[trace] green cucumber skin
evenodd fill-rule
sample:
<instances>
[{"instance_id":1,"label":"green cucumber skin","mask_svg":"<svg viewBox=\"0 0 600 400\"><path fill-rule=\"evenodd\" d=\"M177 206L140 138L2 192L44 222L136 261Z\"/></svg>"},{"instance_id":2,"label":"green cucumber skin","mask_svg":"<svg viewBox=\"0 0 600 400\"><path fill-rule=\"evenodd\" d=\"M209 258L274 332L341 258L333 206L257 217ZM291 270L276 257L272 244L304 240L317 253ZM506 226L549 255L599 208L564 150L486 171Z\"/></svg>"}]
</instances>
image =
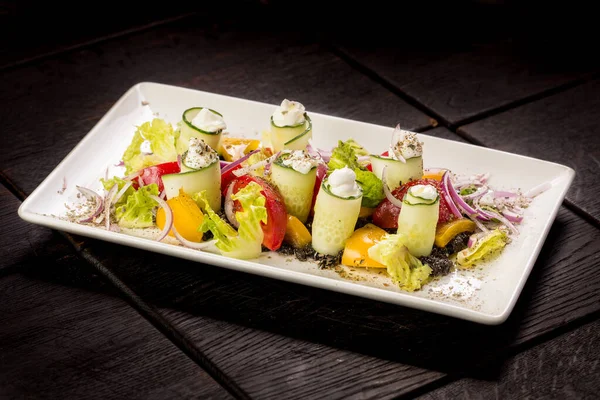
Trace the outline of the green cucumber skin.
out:
<instances>
[{"instance_id":1,"label":"green cucumber skin","mask_svg":"<svg viewBox=\"0 0 600 400\"><path fill-rule=\"evenodd\" d=\"M176 147L180 155L187 150L189 145L189 139L192 137L202 139L212 148L216 151L218 151L222 131L214 132L208 132L200 129L191 124L191 121L203 107L194 107L184 111L182 115L182 121L180 125L180 135ZM212 112L221 116L221 114L211 109L208 109Z\"/></svg>"},{"instance_id":2,"label":"green cucumber skin","mask_svg":"<svg viewBox=\"0 0 600 400\"><path fill-rule=\"evenodd\" d=\"M275 152L285 149L296 150L304 150L312 136L312 122L306 113L305 115L305 120L304 124L293 126L288 126L280 127L274 124L271 117L271 143Z\"/></svg>"},{"instance_id":3,"label":"green cucumber skin","mask_svg":"<svg viewBox=\"0 0 600 400\"><path fill-rule=\"evenodd\" d=\"M163 175L162 179L167 199L175 197L179 195L179 189L181 188L190 196L205 190L210 207L217 213L221 208L221 183L220 164L218 161L205 168L200 170L194 170L180 173Z\"/></svg>"},{"instance_id":4,"label":"green cucumber skin","mask_svg":"<svg viewBox=\"0 0 600 400\"><path fill-rule=\"evenodd\" d=\"M273 163L271 167L271 179L283 197L288 214L295 215L303 224L307 220L311 207L317 169L313 168L306 174L300 173L292 168Z\"/></svg>"},{"instance_id":5,"label":"green cucumber skin","mask_svg":"<svg viewBox=\"0 0 600 400\"><path fill-rule=\"evenodd\" d=\"M314 250L322 254L332 255L336 255L343 250L347 239L353 234L361 207L362 195L355 198L344 199L332 194L327 190L319 190L315 204L314 213L314 217L312 225L312 246ZM325 188L322 184L321 189Z\"/></svg>"},{"instance_id":6,"label":"green cucumber skin","mask_svg":"<svg viewBox=\"0 0 600 400\"><path fill-rule=\"evenodd\" d=\"M398 226L397 233L403 235L403 242L413 256L418 257L430 255L433 247L439 214L439 195L437 199L433 204L412 204L409 202L404 202L398 217ZM410 198L417 199L407 194L404 199Z\"/></svg>"},{"instance_id":7,"label":"green cucumber skin","mask_svg":"<svg viewBox=\"0 0 600 400\"><path fill-rule=\"evenodd\" d=\"M387 165L387 171L386 169L388 187L392 190L411 180L417 180L423 177L423 161L422 157L415 157L408 159L405 164L398 160L375 155L371 155L370 158L373 171L378 178L382 179L383 169Z\"/></svg>"}]
</instances>

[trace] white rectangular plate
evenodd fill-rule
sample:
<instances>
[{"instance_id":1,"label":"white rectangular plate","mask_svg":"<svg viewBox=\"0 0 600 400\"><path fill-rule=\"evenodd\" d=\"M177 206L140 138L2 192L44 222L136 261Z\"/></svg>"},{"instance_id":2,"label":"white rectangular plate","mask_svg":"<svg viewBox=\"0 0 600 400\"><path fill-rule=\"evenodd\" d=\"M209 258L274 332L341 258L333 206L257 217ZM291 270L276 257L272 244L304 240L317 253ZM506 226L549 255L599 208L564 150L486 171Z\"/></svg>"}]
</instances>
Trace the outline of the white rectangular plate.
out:
<instances>
[{"instance_id":1,"label":"white rectangular plate","mask_svg":"<svg viewBox=\"0 0 600 400\"><path fill-rule=\"evenodd\" d=\"M520 189L524 191L546 181L552 182L552 187L533 200L520 227L521 234L506 248L497 260L479 266L472 271L459 271L429 284L421 291L410 293L401 291L382 273L346 268L343 274L330 270L323 270L313 263L299 261L273 253L265 253L258 260L244 261L193 250L176 245L72 223L53 216L65 214L65 203L75 200L75 184L101 191L100 179L107 169L110 176L122 173L116 165L132 137L136 126L157 116L174 123L179 122L183 110L195 106L205 106L219 111L224 115L231 136L260 137L260 132L267 128L275 105L267 104L194 90L153 83L140 83L129 90L21 205L19 215L26 221L52 228L199 262L364 297L487 324L500 324L509 316L532 268L553 221L574 176L572 168L554 163L420 134L420 138L424 143L424 167L445 167L458 174L491 173L490 184L499 189ZM332 148L341 139L353 138L375 153L386 150L394 127L380 126L310 112L310 104L305 104L313 122L313 138L319 148ZM67 189L62 192L63 182L67 182Z\"/></svg>"}]
</instances>

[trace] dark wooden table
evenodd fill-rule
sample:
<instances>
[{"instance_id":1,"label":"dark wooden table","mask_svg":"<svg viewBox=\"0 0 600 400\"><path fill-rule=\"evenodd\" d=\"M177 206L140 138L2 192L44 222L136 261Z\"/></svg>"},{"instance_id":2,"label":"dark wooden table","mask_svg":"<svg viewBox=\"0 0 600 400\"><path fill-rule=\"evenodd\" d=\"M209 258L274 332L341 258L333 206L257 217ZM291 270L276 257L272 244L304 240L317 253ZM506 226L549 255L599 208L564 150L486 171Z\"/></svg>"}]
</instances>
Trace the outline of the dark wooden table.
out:
<instances>
[{"instance_id":1,"label":"dark wooden table","mask_svg":"<svg viewBox=\"0 0 600 400\"><path fill-rule=\"evenodd\" d=\"M316 12L313 3L295 6L280 2L233 1L190 8L177 2L158 8L141 7L126 13L113 1L93 13L82 7L40 6L33 2L0 2L0 132L0 398L397 398L597 398L600 391L600 184L600 69L593 54L597 48L586 10L486 2L422 2L393 11L375 1L340 18L335 9ZM438 315L194 263L54 231L23 222L16 213L19 204L43 180L128 88L141 81L153 81L272 103L285 97L302 99L313 111L390 126L401 120L406 129L566 164L574 168L577 174L512 315L500 326L484 326Z\"/></svg>"}]
</instances>

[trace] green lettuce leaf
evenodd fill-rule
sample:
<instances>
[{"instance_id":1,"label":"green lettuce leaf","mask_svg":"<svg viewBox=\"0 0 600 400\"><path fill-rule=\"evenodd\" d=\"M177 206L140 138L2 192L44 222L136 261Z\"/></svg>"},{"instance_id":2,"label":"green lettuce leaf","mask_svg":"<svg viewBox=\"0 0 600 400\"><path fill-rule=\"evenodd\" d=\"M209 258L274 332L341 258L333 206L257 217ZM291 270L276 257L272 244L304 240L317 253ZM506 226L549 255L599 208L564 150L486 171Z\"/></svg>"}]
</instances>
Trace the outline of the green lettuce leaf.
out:
<instances>
[{"instance_id":1,"label":"green lettuce leaf","mask_svg":"<svg viewBox=\"0 0 600 400\"><path fill-rule=\"evenodd\" d=\"M507 244L507 237L506 233L498 229L494 229L478 239L474 245L471 248L467 248L457 253L457 263L464 267L472 267L477 261L481 261L496 254L498 252Z\"/></svg>"},{"instance_id":2,"label":"green lettuce leaf","mask_svg":"<svg viewBox=\"0 0 600 400\"><path fill-rule=\"evenodd\" d=\"M155 183L149 185L141 187L126 197L125 204L116 207L115 214L119 226L127 228L144 228L154 226L152 209L159 204L149 196L152 195L158 196L158 185Z\"/></svg>"},{"instance_id":3,"label":"green lettuce leaf","mask_svg":"<svg viewBox=\"0 0 600 400\"><path fill-rule=\"evenodd\" d=\"M144 123L138 127L130 144L124 153L122 159L126 168L126 174L129 174L149 166L176 160L178 155L175 144L179 136L179 130L174 130L171 124L159 118L154 118L152 121ZM143 154L141 151L141 145L145 140L149 140L152 154Z\"/></svg>"},{"instance_id":4,"label":"green lettuce leaf","mask_svg":"<svg viewBox=\"0 0 600 400\"><path fill-rule=\"evenodd\" d=\"M328 163L328 173L336 169L347 167L353 170L357 176L356 180L363 192L361 206L373 208L377 206L385 197L383 190L383 183L376 175L358 162L358 154L362 155L366 155L366 151L352 139L345 142L339 140L338 146L333 149L331 157Z\"/></svg>"},{"instance_id":5,"label":"green lettuce leaf","mask_svg":"<svg viewBox=\"0 0 600 400\"><path fill-rule=\"evenodd\" d=\"M239 223L238 231L234 229L211 209L204 191L193 197L203 203L206 215L199 229L204 233L210 230L216 240L216 246L222 254L233 258L244 259L256 258L262 253L263 232L260 222L267 223L267 213L265 205L266 199L261 193L262 187L253 181L234 194L231 199L239 201L243 210L236 212L236 218Z\"/></svg>"},{"instance_id":6,"label":"green lettuce leaf","mask_svg":"<svg viewBox=\"0 0 600 400\"><path fill-rule=\"evenodd\" d=\"M410 254L410 253L402 241L402 235L396 234L385 234L381 241L369 248L368 253L371 258L379 262L387 267L387 272L395 283L402 289L408 291L419 290L428 280L433 270L427 265L423 265L419 259Z\"/></svg>"},{"instance_id":7,"label":"green lettuce leaf","mask_svg":"<svg viewBox=\"0 0 600 400\"><path fill-rule=\"evenodd\" d=\"M109 191L116 183L118 187L117 192L121 190L121 189L129 182L121 178L114 176L113 178L106 180L102 177L100 180L105 190ZM117 207L125 204L128 197L136 191L131 185L124 193L121 197L114 205Z\"/></svg>"}]
</instances>

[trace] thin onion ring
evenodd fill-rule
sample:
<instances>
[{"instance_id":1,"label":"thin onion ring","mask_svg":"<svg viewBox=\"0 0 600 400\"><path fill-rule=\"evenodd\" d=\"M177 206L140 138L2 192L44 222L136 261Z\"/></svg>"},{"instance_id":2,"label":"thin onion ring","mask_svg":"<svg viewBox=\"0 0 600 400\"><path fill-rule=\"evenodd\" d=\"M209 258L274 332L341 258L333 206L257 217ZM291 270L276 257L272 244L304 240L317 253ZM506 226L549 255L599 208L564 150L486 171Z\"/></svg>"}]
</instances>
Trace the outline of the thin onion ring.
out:
<instances>
[{"instance_id":1,"label":"thin onion ring","mask_svg":"<svg viewBox=\"0 0 600 400\"><path fill-rule=\"evenodd\" d=\"M112 187L107 194L105 198L105 226L106 230L110 230L110 215L111 207L118 189L118 184L115 183Z\"/></svg>"},{"instance_id":2,"label":"thin onion ring","mask_svg":"<svg viewBox=\"0 0 600 400\"><path fill-rule=\"evenodd\" d=\"M194 249L199 250L206 250L214 246L217 240L213 240L206 242L193 242L186 239L179 233L173 224L171 230L176 238L180 241L183 246Z\"/></svg>"},{"instance_id":3,"label":"thin onion ring","mask_svg":"<svg viewBox=\"0 0 600 400\"><path fill-rule=\"evenodd\" d=\"M171 209L167 202L155 195L149 195L150 199L151 198L159 204L159 206L163 208L165 212L165 225L155 240L160 242L167 236L169 232L173 227L173 214Z\"/></svg>"},{"instance_id":4,"label":"thin onion ring","mask_svg":"<svg viewBox=\"0 0 600 400\"><path fill-rule=\"evenodd\" d=\"M104 208L104 203L103 198L99 194L92 190L88 188L80 186L76 186L77 190L85 196L89 201L94 200L96 203L96 208L93 213L89 216L85 218L78 220L79 223L85 223L90 222L101 214Z\"/></svg>"},{"instance_id":5,"label":"thin onion ring","mask_svg":"<svg viewBox=\"0 0 600 400\"><path fill-rule=\"evenodd\" d=\"M382 173L382 177L383 189L387 199L395 206L401 208L402 206L402 200L397 199L391 192L387 183L387 165L383 167Z\"/></svg>"}]
</instances>

